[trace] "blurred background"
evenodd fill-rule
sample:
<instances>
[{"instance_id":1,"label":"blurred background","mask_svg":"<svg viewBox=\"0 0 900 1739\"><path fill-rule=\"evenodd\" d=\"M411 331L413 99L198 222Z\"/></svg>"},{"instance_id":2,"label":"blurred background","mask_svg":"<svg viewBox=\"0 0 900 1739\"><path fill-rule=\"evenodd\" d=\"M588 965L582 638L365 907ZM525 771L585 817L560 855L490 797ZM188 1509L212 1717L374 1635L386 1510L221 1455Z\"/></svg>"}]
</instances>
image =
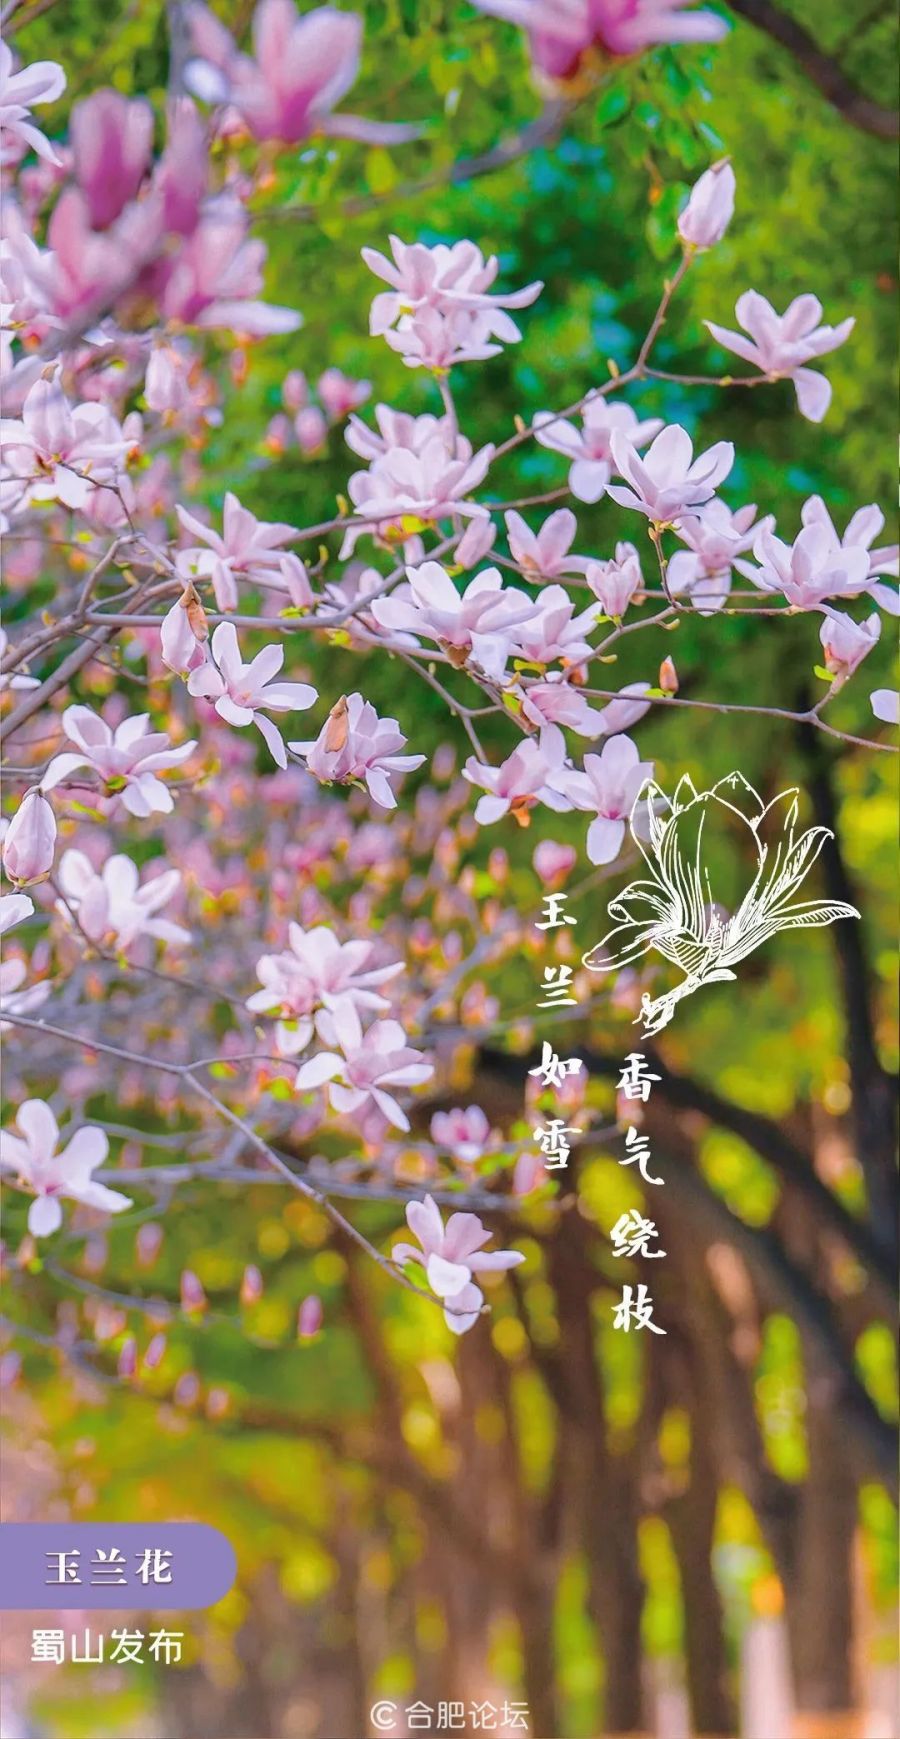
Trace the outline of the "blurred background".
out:
<instances>
[{"instance_id":1,"label":"blurred background","mask_svg":"<svg viewBox=\"0 0 900 1739\"><path fill-rule=\"evenodd\" d=\"M693 998L647 1053L661 1077L645 1116L665 1185L651 1203L668 1256L652 1283L665 1337L614 1334L610 1309L622 1284L607 1230L642 1190L601 1141L582 1143L552 1192L504 1204L488 1222L528 1260L490 1294L492 1316L458 1342L429 1305L392 1285L312 1208L271 1186L186 1185L169 1216L145 1208L14 1266L5 1368L3 1505L7 1519L204 1519L224 1529L240 1560L235 1589L211 1611L186 1615L182 1667L30 1666L31 1621L3 1615L5 1739L365 1739L373 1702L527 1702L534 1739L741 1734L744 1739L896 1739L897 1721L893 1097L897 795L895 762L774 719L652 709L635 736L667 790L687 771L702 788L738 766L767 798L794 782L806 792L804 819L836 830L820 876L829 897L853 900L863 921L778 940L746 964L740 982ZM306 524L330 518L353 463L336 428L305 453L267 437L287 371L338 367L404 410L433 409L428 386L366 332L372 287L359 247L469 236L501 259L503 286L546 281L518 348L459 373L459 420L477 443L509 434L514 416L568 403L635 355L674 260L674 220L686 186L725 152L738 175L738 214L727 237L690 276L659 342L657 366L703 373L722 366L701 319L731 326L735 296L752 285L780 308L813 290L831 323L855 314L854 337L827 362L835 400L822 428L799 419L788 384L740 396L650 383L630 396L636 407L738 448L728 501L755 500L792 539L805 497L820 491L841 528L859 504L893 500L896 249L892 145L828 102L794 55L738 13L723 45L653 53L606 71L553 135L500 168L471 163L541 114L520 32L446 0L370 0L356 111L430 123L422 141L396 152L345 144L282 153L254 202L269 251L268 298L303 309L303 330L262 347L248 376L223 346L231 382L195 494L215 510L229 486L260 516ZM395 862L302 869L352 915L355 892L373 877L381 923L422 929L421 952L440 975L443 895L429 880L436 850L473 895L477 923L541 902L530 858L540 833L583 848L579 818L552 816L515 839L472 829L457 770L468 749L427 687L403 697L392 662L304 644L312 679L328 659L333 690L358 686L446 770L397 823ZM525 1098L540 940L533 932L440 1008L443 1019L505 1022L504 1031L447 1039L437 1086L417 1113L478 1104L508 1146L531 1133ZM13 17L10 40L23 59L58 58L70 77L65 105L100 83L149 95L162 113L168 74L168 16L156 0L43 0ZM685 693L801 709L821 690L809 618L682 620L674 650ZM893 96L894 9L857 0L785 0L785 6L873 103ZM626 989L555 1029L589 1065L591 1107L614 1121L616 1075L635 1035ZM177 1161L183 1120L143 1079L127 1079L102 1103L85 1058L77 1085L97 1113L157 1130ZM244 880L265 881L265 864L237 868L247 816L210 810L225 887L204 909L209 926L230 922L239 949ZM160 1323L128 1301L137 1292L167 1309L165 1358L136 1386L115 1382L116 1350L127 1332L146 1342ZM890 680L888 634L829 715L844 731L872 734L868 690ZM530 444L506 461L505 493L539 494L564 480L561 460ZM388 1250L402 1222L404 1190L341 1205L371 1240ZM581 864L570 903L584 948L601 938L609 893ZM577 548L608 556L623 516L606 503L580 509ZM32 1092L73 1064L47 1045L26 1059ZM621 652L614 685L647 677L647 637ZM202 1317L178 1310L184 1268L198 1274L211 1308ZM312 1294L323 1302L321 1331L295 1339L297 1305ZM93 1339L99 1358L59 1357L65 1337ZM217 11L238 31L251 11L234 0ZM247 1263L260 1269L259 1295L239 1298ZM299 844L322 818L293 816Z\"/></svg>"}]
</instances>

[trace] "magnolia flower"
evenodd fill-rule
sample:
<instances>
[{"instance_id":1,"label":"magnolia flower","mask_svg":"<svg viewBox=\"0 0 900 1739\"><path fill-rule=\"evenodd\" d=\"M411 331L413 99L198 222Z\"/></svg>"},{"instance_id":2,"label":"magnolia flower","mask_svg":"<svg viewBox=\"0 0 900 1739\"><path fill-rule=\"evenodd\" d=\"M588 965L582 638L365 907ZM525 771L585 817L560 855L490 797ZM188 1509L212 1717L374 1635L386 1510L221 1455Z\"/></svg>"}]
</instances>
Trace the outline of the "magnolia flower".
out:
<instances>
[{"instance_id":1,"label":"magnolia flower","mask_svg":"<svg viewBox=\"0 0 900 1739\"><path fill-rule=\"evenodd\" d=\"M249 216L236 198L227 191L206 201L201 211L191 219L191 228L174 250L164 276L159 298L163 318L207 329L225 328L247 337L263 337L291 332L302 324L302 316L295 310L259 301L267 249L260 240L248 236ZM135 208L135 224L142 215L143 205ZM180 225L172 223L172 228L181 235Z\"/></svg>"},{"instance_id":2,"label":"magnolia flower","mask_svg":"<svg viewBox=\"0 0 900 1739\"><path fill-rule=\"evenodd\" d=\"M160 627L160 648L162 660L167 667L184 678L205 663L207 657L206 644L208 629L201 601L193 585L189 583L184 592L163 618Z\"/></svg>"},{"instance_id":3,"label":"magnolia flower","mask_svg":"<svg viewBox=\"0 0 900 1739\"><path fill-rule=\"evenodd\" d=\"M472 1279L473 1273L505 1271L524 1261L524 1254L513 1251L484 1252L483 1247L491 1235L476 1214L458 1212L451 1214L445 1227L437 1204L429 1194L422 1202L411 1201L406 1208L407 1223L420 1245L419 1249L403 1241L393 1247L391 1259L401 1267L413 1261L424 1266L431 1288L444 1303L444 1316L449 1328L456 1334L463 1334L476 1322L484 1301L482 1292Z\"/></svg>"},{"instance_id":4,"label":"magnolia flower","mask_svg":"<svg viewBox=\"0 0 900 1739\"><path fill-rule=\"evenodd\" d=\"M5 166L16 162L30 146L38 155L54 164L61 162L47 138L30 120L31 106L56 101L66 89L66 74L57 63L50 61L35 62L16 71L13 54L7 44L0 42L0 162Z\"/></svg>"},{"instance_id":5,"label":"magnolia flower","mask_svg":"<svg viewBox=\"0 0 900 1739\"><path fill-rule=\"evenodd\" d=\"M342 547L341 556L349 554L362 529L378 530L385 534L395 528L407 535L434 521L458 515L465 517L486 517L489 510L466 499L485 478L495 450L491 443L473 455L468 443L456 442L454 457L440 432L433 434L418 451L397 445L374 459L369 469L352 474L347 489L364 526L352 528Z\"/></svg>"},{"instance_id":6,"label":"magnolia flower","mask_svg":"<svg viewBox=\"0 0 900 1739\"><path fill-rule=\"evenodd\" d=\"M65 752L53 758L41 782L41 791L52 790L78 769L87 766L94 770L105 784L109 795L119 795L125 808L134 816L143 818L155 812L168 813L174 808L172 794L156 774L182 764L196 748L195 739L174 748L166 732L149 732L149 714L136 715L123 721L114 730L89 707L71 704L62 715L63 733L77 746L77 752Z\"/></svg>"},{"instance_id":7,"label":"magnolia flower","mask_svg":"<svg viewBox=\"0 0 900 1739\"><path fill-rule=\"evenodd\" d=\"M741 563L741 570L762 590L768 592L780 591L796 609L815 609L828 597L851 598L871 589L870 553L866 544L849 542L850 530L862 516L856 515L842 542L821 503L821 513L808 502L802 511L803 528L790 546L765 525L760 527L752 549L759 567ZM890 596L886 586L878 590Z\"/></svg>"},{"instance_id":8,"label":"magnolia flower","mask_svg":"<svg viewBox=\"0 0 900 1739\"><path fill-rule=\"evenodd\" d=\"M366 246L360 252L368 268L391 287L374 298L370 315L370 331L373 336L383 335L400 319L428 306L444 314L457 310L484 313L527 306L534 302L543 287L539 281L515 292L498 295L490 292L500 268L496 255L485 260L480 248L468 239L449 245L442 242L430 247L420 243L406 244L393 234L389 238L393 260Z\"/></svg>"},{"instance_id":9,"label":"magnolia flower","mask_svg":"<svg viewBox=\"0 0 900 1739\"><path fill-rule=\"evenodd\" d=\"M623 470L621 459L613 461L613 436L635 448L644 446L664 427L660 419L641 421L629 405L609 401L598 393L582 409L582 431L566 419L547 412L537 413L532 421L538 443L551 450L560 452L572 460L568 476L569 488L576 498L587 503L597 502L605 493L614 469Z\"/></svg>"},{"instance_id":10,"label":"magnolia flower","mask_svg":"<svg viewBox=\"0 0 900 1739\"><path fill-rule=\"evenodd\" d=\"M590 655L592 649L585 636L593 630L603 611L600 603L591 603L580 615L575 614L575 605L565 588L559 585L549 585L541 592L536 610L514 628L511 635L514 652L528 662L543 665L557 658L569 666L578 664Z\"/></svg>"},{"instance_id":11,"label":"magnolia flower","mask_svg":"<svg viewBox=\"0 0 900 1739\"><path fill-rule=\"evenodd\" d=\"M472 518L453 552L454 565L464 570L468 570L477 565L491 550L496 538L497 528L491 518Z\"/></svg>"},{"instance_id":12,"label":"magnolia flower","mask_svg":"<svg viewBox=\"0 0 900 1739\"><path fill-rule=\"evenodd\" d=\"M467 1109L455 1108L449 1111L433 1113L430 1123L431 1139L440 1147L447 1149L455 1160L465 1163L475 1163L492 1143L492 1132L488 1118L481 1107L472 1104Z\"/></svg>"},{"instance_id":13,"label":"magnolia flower","mask_svg":"<svg viewBox=\"0 0 900 1739\"><path fill-rule=\"evenodd\" d=\"M726 21L715 13L703 9L685 14L683 9L694 0L473 0L479 9L518 24L527 31L533 62L538 73L555 81L568 81L578 73L582 60L598 49L604 56L631 56L660 43L708 42L717 40L729 30Z\"/></svg>"},{"instance_id":14,"label":"magnolia flower","mask_svg":"<svg viewBox=\"0 0 900 1739\"><path fill-rule=\"evenodd\" d=\"M572 683L565 672L550 672L543 681L512 687L506 693L520 699L523 716L540 729L549 723L573 729L580 735L595 736L602 732L602 713L592 709L583 694Z\"/></svg>"},{"instance_id":15,"label":"magnolia flower","mask_svg":"<svg viewBox=\"0 0 900 1739\"><path fill-rule=\"evenodd\" d=\"M388 1088L418 1085L430 1078L434 1071L421 1052L408 1045L403 1027L395 1020L376 1020L364 1034L356 1008L350 999L338 999L332 1010L319 1019L326 1041L340 1044L340 1051L322 1051L301 1066L296 1079L296 1090L303 1091L329 1082L329 1102L340 1115L363 1110L370 1099L388 1122L405 1132L409 1130L409 1120Z\"/></svg>"},{"instance_id":16,"label":"magnolia flower","mask_svg":"<svg viewBox=\"0 0 900 1739\"><path fill-rule=\"evenodd\" d=\"M529 825L528 811L539 801L558 811L567 811L573 806L565 791L564 781L567 773L565 743L561 730L555 725L550 725L541 731L539 740L527 739L498 767L483 765L474 757L469 757L462 774L471 783L484 789L487 794L479 799L475 809L475 820L480 825L489 825L511 811L520 825Z\"/></svg>"},{"instance_id":17,"label":"magnolia flower","mask_svg":"<svg viewBox=\"0 0 900 1739\"><path fill-rule=\"evenodd\" d=\"M825 619L820 627L820 639L824 652L826 669L843 682L851 675L877 642L881 631L881 618L875 611L863 622L858 624L844 614L826 606L823 611Z\"/></svg>"},{"instance_id":18,"label":"magnolia flower","mask_svg":"<svg viewBox=\"0 0 900 1739\"><path fill-rule=\"evenodd\" d=\"M761 532L771 530L775 522L771 515L755 524L756 504L749 504L733 512L720 499L714 499L701 508L696 516L686 516L678 521L677 536L690 547L670 557L667 566L668 590L675 596L687 595L698 614L705 616L714 614L724 606L731 591L732 567L738 557L751 548Z\"/></svg>"},{"instance_id":19,"label":"magnolia flower","mask_svg":"<svg viewBox=\"0 0 900 1739\"><path fill-rule=\"evenodd\" d=\"M418 416L396 410L384 404L374 406L374 414L377 427L374 431L358 416L350 415L345 433L346 444L358 455L369 462L396 448L403 448L419 455L434 437L440 436L448 453L459 459L469 459L472 454L471 444L455 430L448 416L438 417L428 413Z\"/></svg>"},{"instance_id":20,"label":"magnolia flower","mask_svg":"<svg viewBox=\"0 0 900 1739\"><path fill-rule=\"evenodd\" d=\"M502 310L488 313L454 307L443 313L433 306L425 305L414 314L401 316L396 328L384 332L387 344L400 355L408 367L423 367L437 374L445 374L454 366L464 362L485 360L500 353L502 345L491 341L496 338L504 342L518 342L522 336L514 323Z\"/></svg>"},{"instance_id":21,"label":"magnolia flower","mask_svg":"<svg viewBox=\"0 0 900 1739\"><path fill-rule=\"evenodd\" d=\"M619 692L602 710L600 717L600 728L603 735L610 736L625 732L647 714L651 703L643 698L650 690L651 685L645 681L625 685Z\"/></svg>"},{"instance_id":22,"label":"magnolia flower","mask_svg":"<svg viewBox=\"0 0 900 1739\"><path fill-rule=\"evenodd\" d=\"M221 534L204 524L180 505L176 505L176 513L183 528L197 539L202 547L191 547L178 551L178 570L187 577L192 571L210 577L218 606L222 610L235 609L238 602L238 581L265 581L273 571L278 572L284 545L296 537L296 529L288 524L258 520L230 491L225 494L223 506L223 529Z\"/></svg>"},{"instance_id":23,"label":"magnolia flower","mask_svg":"<svg viewBox=\"0 0 900 1739\"><path fill-rule=\"evenodd\" d=\"M246 1004L249 1011L280 1014L279 1041L290 1055L306 1048L313 1034L312 1012L319 1006L333 1010L346 1000L358 1010L385 1010L390 1003L375 990L404 970L402 961L365 969L375 946L371 941L355 940L341 943L332 930L323 924L306 931L293 921L289 926L290 949L259 957L256 970L263 988L251 995Z\"/></svg>"},{"instance_id":24,"label":"magnolia flower","mask_svg":"<svg viewBox=\"0 0 900 1739\"><path fill-rule=\"evenodd\" d=\"M590 825L587 836L587 855L593 864L609 863L619 855L625 835L626 825L639 791L653 772L653 764L641 762L635 743L625 735L615 735L606 741L600 755L585 754L583 772L573 771L565 776L562 786L576 808L596 812L596 818Z\"/></svg>"},{"instance_id":25,"label":"magnolia flower","mask_svg":"<svg viewBox=\"0 0 900 1739\"><path fill-rule=\"evenodd\" d=\"M129 100L113 89L99 89L73 107L70 125L70 141L75 179L86 202L93 229L104 229L112 223L137 193L151 161L154 125L153 109L144 99Z\"/></svg>"},{"instance_id":26,"label":"magnolia flower","mask_svg":"<svg viewBox=\"0 0 900 1739\"><path fill-rule=\"evenodd\" d=\"M334 366L323 372L317 383L317 389L327 415L334 421L342 420L370 397L372 388L369 380L353 380Z\"/></svg>"},{"instance_id":27,"label":"magnolia flower","mask_svg":"<svg viewBox=\"0 0 900 1739\"><path fill-rule=\"evenodd\" d=\"M870 583L866 590L875 602L895 616L900 611L897 590L876 582L876 576L883 575L897 576L898 570L898 545L887 545L873 550L870 546L884 528L884 515L875 503L859 508L852 516L841 539L821 496L812 495L801 508L801 518L804 526L819 524L825 528L836 545L843 550L863 549L868 552Z\"/></svg>"},{"instance_id":28,"label":"magnolia flower","mask_svg":"<svg viewBox=\"0 0 900 1739\"><path fill-rule=\"evenodd\" d=\"M404 755L399 752L407 741L394 718L380 718L373 707L357 692L336 703L316 741L290 743L290 749L305 758L308 770L323 783L363 782L374 802L387 809L396 808L396 799L391 782L393 776L417 768L427 758L423 755Z\"/></svg>"},{"instance_id":29,"label":"magnolia flower","mask_svg":"<svg viewBox=\"0 0 900 1739\"><path fill-rule=\"evenodd\" d=\"M56 501L74 510L83 508L98 485L115 486L121 478L129 443L120 425L108 409L95 401L70 405L60 385L58 371L50 378L39 378L30 389L24 401L21 418L0 420L0 447L10 474L26 484L25 501Z\"/></svg>"},{"instance_id":30,"label":"magnolia flower","mask_svg":"<svg viewBox=\"0 0 900 1739\"><path fill-rule=\"evenodd\" d=\"M375 599L370 610L377 623L391 631L409 632L434 641L447 650L452 663L462 667L472 653L476 661L493 669L496 663L494 639L535 614L538 606L524 593L513 587L504 588L501 572L493 567L481 571L460 594L449 575L438 562L430 561L419 567L408 567L408 594Z\"/></svg>"},{"instance_id":31,"label":"magnolia flower","mask_svg":"<svg viewBox=\"0 0 900 1739\"><path fill-rule=\"evenodd\" d=\"M359 68L363 24L359 16L324 5L300 16L292 0L258 0L253 21L254 58L239 52L228 31L205 5L193 0L188 15L195 57L186 67L186 83L201 99L227 103L256 139L293 144L319 133L381 144L398 143L417 136L417 127L377 123L351 115L336 115L331 112L356 80Z\"/></svg>"},{"instance_id":32,"label":"magnolia flower","mask_svg":"<svg viewBox=\"0 0 900 1739\"><path fill-rule=\"evenodd\" d=\"M45 1001L51 990L48 982L38 982L25 989L21 989L28 972L28 963L18 956L5 956L0 965L0 1012L26 1014L38 1007ZM26 894L0 895L0 938L17 924L34 913L34 903ZM8 1029L0 1020L0 1033Z\"/></svg>"},{"instance_id":33,"label":"magnolia flower","mask_svg":"<svg viewBox=\"0 0 900 1739\"><path fill-rule=\"evenodd\" d=\"M787 378L793 382L801 415L814 422L822 421L830 404L832 389L825 376L802 365L835 349L845 342L856 322L851 316L835 328L820 325L822 305L814 295L808 294L796 297L783 315L779 316L768 301L756 291L748 291L738 299L735 309L736 318L749 337L727 330L710 321L704 322L712 336L727 350L756 365L772 380Z\"/></svg>"},{"instance_id":34,"label":"magnolia flower","mask_svg":"<svg viewBox=\"0 0 900 1739\"><path fill-rule=\"evenodd\" d=\"M18 886L27 886L42 880L50 873L54 860L57 834L56 820L51 806L38 788L32 788L24 796L10 823L3 840L2 851L3 867L9 879Z\"/></svg>"},{"instance_id":35,"label":"magnolia flower","mask_svg":"<svg viewBox=\"0 0 900 1739\"><path fill-rule=\"evenodd\" d=\"M602 606L604 613L613 619L621 619L636 593L643 589L643 579L639 555L634 545L629 542L617 542L614 559L604 562L588 562L586 570L587 583Z\"/></svg>"},{"instance_id":36,"label":"magnolia flower","mask_svg":"<svg viewBox=\"0 0 900 1739\"><path fill-rule=\"evenodd\" d=\"M265 711L303 711L312 706L318 698L317 690L308 684L275 681L284 661L284 645L276 644L265 647L247 665L242 661L237 634L233 624L225 621L215 628L211 643L212 659L190 672L187 685L189 693L211 700L218 715L233 726L256 725L277 764L281 768L287 767L287 754L281 734L272 721L264 716Z\"/></svg>"},{"instance_id":37,"label":"magnolia flower","mask_svg":"<svg viewBox=\"0 0 900 1739\"><path fill-rule=\"evenodd\" d=\"M535 871L546 887L557 888L561 887L577 862L577 850L572 846L559 843L545 838L537 844L533 852L532 861Z\"/></svg>"},{"instance_id":38,"label":"magnolia flower","mask_svg":"<svg viewBox=\"0 0 900 1739\"><path fill-rule=\"evenodd\" d=\"M190 942L190 932L174 922L154 915L173 898L182 882L180 872L171 868L142 882L137 865L127 855L115 854L108 858L99 872L95 871L88 857L78 849L69 849L62 854L59 866L59 886L62 897L55 908L65 918L75 918L79 930L97 945L112 946L124 954L142 935L177 944Z\"/></svg>"},{"instance_id":39,"label":"magnolia flower","mask_svg":"<svg viewBox=\"0 0 900 1739\"><path fill-rule=\"evenodd\" d=\"M870 701L874 715L883 722L896 724L900 723L900 692L886 689L879 689L871 693Z\"/></svg>"},{"instance_id":40,"label":"magnolia flower","mask_svg":"<svg viewBox=\"0 0 900 1739\"><path fill-rule=\"evenodd\" d=\"M35 1238L45 1236L57 1230L63 1221L59 1198L63 1196L104 1212L117 1213L133 1205L129 1197L92 1180L91 1174L107 1157L108 1143L105 1133L99 1128L87 1126L76 1131L63 1149L59 1151L59 1129L51 1109L44 1101L34 1099L23 1102L16 1116L17 1135L5 1130L0 1133L0 1170L15 1174L19 1184L35 1196L28 1213L28 1229Z\"/></svg>"},{"instance_id":41,"label":"magnolia flower","mask_svg":"<svg viewBox=\"0 0 900 1739\"><path fill-rule=\"evenodd\" d=\"M504 515L511 556L524 571L528 579L542 582L572 573L585 574L591 565L589 558L568 554L577 532L577 521L570 509L559 509L547 518L536 533L532 531L519 513L513 510L507 511Z\"/></svg>"},{"instance_id":42,"label":"magnolia flower","mask_svg":"<svg viewBox=\"0 0 900 1739\"><path fill-rule=\"evenodd\" d=\"M688 200L678 219L678 233L683 242L694 248L708 248L721 240L729 225L734 211L736 184L734 173L728 159L723 159L713 165L701 176L692 189Z\"/></svg>"},{"instance_id":43,"label":"magnolia flower","mask_svg":"<svg viewBox=\"0 0 900 1739\"><path fill-rule=\"evenodd\" d=\"M766 806L740 773L735 771L709 791L698 794L688 776L682 778L671 801L652 782L634 803L631 833L649 868L650 878L633 883L607 907L616 927L583 959L591 970L608 972L628 965L654 949L684 973L681 983L654 1001L644 994L641 1017L647 1034L658 1031L670 1022L676 1004L705 984L736 978L732 968L781 929L819 927L844 917L859 917L857 909L839 902L792 903L792 895L806 877L831 831L817 826L796 837L799 792L787 789ZM733 855L715 835L723 826L732 843L736 834L751 856L751 880L737 911L731 914L716 896L715 870Z\"/></svg>"},{"instance_id":44,"label":"magnolia flower","mask_svg":"<svg viewBox=\"0 0 900 1739\"><path fill-rule=\"evenodd\" d=\"M655 439L642 459L630 441L615 433L612 437L613 456L618 470L630 487L610 485L607 492L618 505L637 509L658 525L673 523L685 513L709 501L718 486L728 474L734 461L734 448L731 442L718 442L694 460L691 438L682 426L668 425Z\"/></svg>"}]
</instances>

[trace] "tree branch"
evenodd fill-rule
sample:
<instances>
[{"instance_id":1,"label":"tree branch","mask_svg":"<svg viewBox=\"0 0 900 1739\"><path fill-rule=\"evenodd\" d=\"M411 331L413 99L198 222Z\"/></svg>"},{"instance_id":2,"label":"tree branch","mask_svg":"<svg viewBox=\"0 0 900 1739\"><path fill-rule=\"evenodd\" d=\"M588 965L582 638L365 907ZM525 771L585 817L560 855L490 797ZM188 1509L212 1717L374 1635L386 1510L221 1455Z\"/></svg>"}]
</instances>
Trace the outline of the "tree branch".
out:
<instances>
[{"instance_id":1,"label":"tree branch","mask_svg":"<svg viewBox=\"0 0 900 1739\"><path fill-rule=\"evenodd\" d=\"M731 9L787 49L804 73L830 104L855 127L878 138L895 139L900 135L900 115L870 99L854 85L838 62L826 53L802 25L769 0L730 0Z\"/></svg>"}]
</instances>

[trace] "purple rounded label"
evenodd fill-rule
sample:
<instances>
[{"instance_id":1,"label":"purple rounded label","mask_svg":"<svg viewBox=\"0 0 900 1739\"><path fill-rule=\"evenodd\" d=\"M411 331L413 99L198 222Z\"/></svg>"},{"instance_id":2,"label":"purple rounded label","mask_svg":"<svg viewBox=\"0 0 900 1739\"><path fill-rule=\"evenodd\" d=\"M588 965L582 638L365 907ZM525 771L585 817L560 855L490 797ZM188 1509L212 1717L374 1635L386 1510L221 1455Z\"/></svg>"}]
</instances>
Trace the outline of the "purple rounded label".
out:
<instances>
[{"instance_id":1,"label":"purple rounded label","mask_svg":"<svg viewBox=\"0 0 900 1739\"><path fill-rule=\"evenodd\" d=\"M185 1610L207 1608L223 1597L234 1583L237 1566L233 1546L217 1528L198 1522L161 1523L0 1523L0 1609L23 1610Z\"/></svg>"}]
</instances>

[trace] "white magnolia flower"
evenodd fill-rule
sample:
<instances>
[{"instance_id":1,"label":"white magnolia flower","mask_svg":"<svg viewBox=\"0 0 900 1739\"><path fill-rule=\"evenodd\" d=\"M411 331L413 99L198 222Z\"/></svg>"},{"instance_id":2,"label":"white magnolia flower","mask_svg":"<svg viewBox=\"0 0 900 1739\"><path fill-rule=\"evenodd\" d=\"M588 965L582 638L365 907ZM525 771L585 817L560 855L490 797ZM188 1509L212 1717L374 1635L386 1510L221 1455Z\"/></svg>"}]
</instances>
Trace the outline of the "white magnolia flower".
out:
<instances>
[{"instance_id":1,"label":"white magnolia flower","mask_svg":"<svg viewBox=\"0 0 900 1739\"><path fill-rule=\"evenodd\" d=\"M105 1132L94 1126L83 1127L73 1134L64 1148L59 1148L60 1133L53 1111L43 1100L31 1099L20 1105L16 1120L17 1134L0 1130L0 1170L16 1175L18 1182L35 1196L28 1213L28 1227L33 1236L40 1237L56 1231L63 1221L59 1198L63 1196L108 1213L118 1213L133 1205L129 1197L93 1180L91 1175L107 1156L108 1142Z\"/></svg>"}]
</instances>

